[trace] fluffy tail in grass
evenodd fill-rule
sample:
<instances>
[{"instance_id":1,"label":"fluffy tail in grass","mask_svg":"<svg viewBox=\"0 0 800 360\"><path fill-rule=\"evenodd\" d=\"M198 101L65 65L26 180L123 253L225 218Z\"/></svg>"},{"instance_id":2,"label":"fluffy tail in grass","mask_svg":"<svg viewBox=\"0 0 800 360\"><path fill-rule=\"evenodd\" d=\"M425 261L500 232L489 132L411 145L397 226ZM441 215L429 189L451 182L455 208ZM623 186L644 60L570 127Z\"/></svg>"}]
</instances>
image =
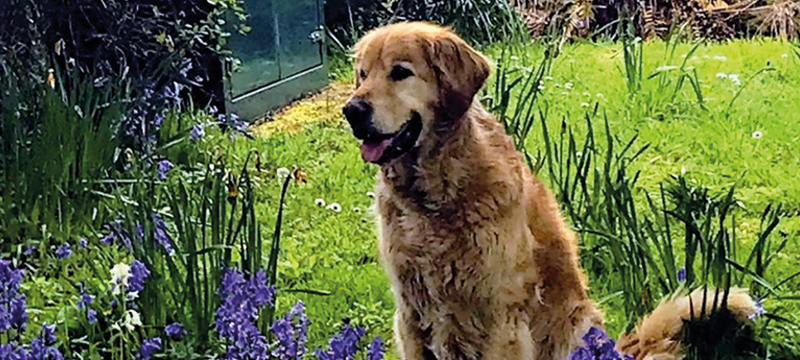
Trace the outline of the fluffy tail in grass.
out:
<instances>
[{"instance_id":1,"label":"fluffy tail in grass","mask_svg":"<svg viewBox=\"0 0 800 360\"><path fill-rule=\"evenodd\" d=\"M743 289L731 289L723 306L724 291L698 289L687 295L677 295L666 299L650 314L644 317L631 333L623 334L617 344L617 348L621 353L630 354L637 360L711 359L720 358L719 351L736 352L749 350L741 347L752 342L742 340L748 337L745 333L750 329L748 323L757 316L763 313L763 307L758 303Z\"/></svg>"}]
</instances>

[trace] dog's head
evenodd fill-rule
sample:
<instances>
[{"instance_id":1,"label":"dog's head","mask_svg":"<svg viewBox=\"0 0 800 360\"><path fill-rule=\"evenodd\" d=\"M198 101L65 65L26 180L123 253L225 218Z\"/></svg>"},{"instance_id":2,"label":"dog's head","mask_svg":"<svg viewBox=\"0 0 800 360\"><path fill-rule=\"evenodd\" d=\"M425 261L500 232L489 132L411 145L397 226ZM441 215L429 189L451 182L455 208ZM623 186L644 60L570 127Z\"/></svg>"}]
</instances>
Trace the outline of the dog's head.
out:
<instances>
[{"instance_id":1,"label":"dog's head","mask_svg":"<svg viewBox=\"0 0 800 360\"><path fill-rule=\"evenodd\" d=\"M425 23L399 23L376 29L364 36L355 46L355 91L343 109L344 114L351 126L354 136L362 141L361 150L364 160L372 163L385 164L399 157L434 135L434 129L448 128L447 124L460 121L471 105L474 97L483 85L489 74L489 64L485 57L448 29Z\"/></svg>"}]
</instances>

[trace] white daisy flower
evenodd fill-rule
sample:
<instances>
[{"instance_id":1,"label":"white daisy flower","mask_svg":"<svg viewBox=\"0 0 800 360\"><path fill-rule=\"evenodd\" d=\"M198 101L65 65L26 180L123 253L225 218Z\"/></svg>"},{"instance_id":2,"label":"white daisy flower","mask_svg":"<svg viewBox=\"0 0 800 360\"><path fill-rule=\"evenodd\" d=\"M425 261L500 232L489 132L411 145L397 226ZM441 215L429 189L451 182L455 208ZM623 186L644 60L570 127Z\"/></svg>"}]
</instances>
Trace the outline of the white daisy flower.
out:
<instances>
[{"instance_id":1,"label":"white daisy flower","mask_svg":"<svg viewBox=\"0 0 800 360\"><path fill-rule=\"evenodd\" d=\"M284 167L280 167L282 168L277 169L277 174L278 178L282 180L283 179L289 176L290 176L291 173L289 169Z\"/></svg>"},{"instance_id":2,"label":"white daisy flower","mask_svg":"<svg viewBox=\"0 0 800 360\"><path fill-rule=\"evenodd\" d=\"M573 85L573 83L569 82L568 82L564 84L564 87L568 89L572 89Z\"/></svg>"},{"instance_id":3,"label":"white daisy flower","mask_svg":"<svg viewBox=\"0 0 800 360\"><path fill-rule=\"evenodd\" d=\"M326 209L331 210L338 213L339 212L341 212L341 206L337 203L330 203L326 208Z\"/></svg>"},{"instance_id":4,"label":"white daisy flower","mask_svg":"<svg viewBox=\"0 0 800 360\"><path fill-rule=\"evenodd\" d=\"M598 93L597 92L596 97L600 98L604 98L604 95L602 93Z\"/></svg>"},{"instance_id":5,"label":"white daisy flower","mask_svg":"<svg viewBox=\"0 0 800 360\"><path fill-rule=\"evenodd\" d=\"M361 213L361 209L357 207L354 207L353 210L353 212L357 213Z\"/></svg>"},{"instance_id":6,"label":"white daisy flower","mask_svg":"<svg viewBox=\"0 0 800 360\"><path fill-rule=\"evenodd\" d=\"M553 80L553 77L551 76L544 76L543 79L548 81Z\"/></svg>"},{"instance_id":7,"label":"white daisy flower","mask_svg":"<svg viewBox=\"0 0 800 360\"><path fill-rule=\"evenodd\" d=\"M720 55L712 57L714 58L714 59L719 61L723 61L723 62L727 60L727 57L723 56L718 56Z\"/></svg>"},{"instance_id":8,"label":"white daisy flower","mask_svg":"<svg viewBox=\"0 0 800 360\"><path fill-rule=\"evenodd\" d=\"M656 72L662 72L669 71L679 68L676 66L668 66L664 65L666 66L659 66L656 70Z\"/></svg>"},{"instance_id":9,"label":"white daisy flower","mask_svg":"<svg viewBox=\"0 0 800 360\"><path fill-rule=\"evenodd\" d=\"M326 203L323 199L319 198L315 200L315 205L319 207L323 207L327 204Z\"/></svg>"},{"instance_id":10,"label":"white daisy flower","mask_svg":"<svg viewBox=\"0 0 800 360\"><path fill-rule=\"evenodd\" d=\"M371 191L370 191L366 193L367 196L371 198L375 198L375 193Z\"/></svg>"},{"instance_id":11,"label":"white daisy flower","mask_svg":"<svg viewBox=\"0 0 800 360\"><path fill-rule=\"evenodd\" d=\"M788 54L786 53L784 53L780 56L783 58L788 58Z\"/></svg>"},{"instance_id":12,"label":"white daisy flower","mask_svg":"<svg viewBox=\"0 0 800 360\"><path fill-rule=\"evenodd\" d=\"M539 88L537 89L541 91L545 90L545 87L542 85L540 85L536 88Z\"/></svg>"},{"instance_id":13,"label":"white daisy flower","mask_svg":"<svg viewBox=\"0 0 800 360\"><path fill-rule=\"evenodd\" d=\"M728 75L722 72L718 72L716 75L717 78L724 79L728 77Z\"/></svg>"},{"instance_id":14,"label":"white daisy flower","mask_svg":"<svg viewBox=\"0 0 800 360\"><path fill-rule=\"evenodd\" d=\"M591 94L587 92L585 92L582 94L586 97L591 97Z\"/></svg>"},{"instance_id":15,"label":"white daisy flower","mask_svg":"<svg viewBox=\"0 0 800 360\"><path fill-rule=\"evenodd\" d=\"M569 94L569 92L565 91L561 92L562 95L568 96Z\"/></svg>"},{"instance_id":16,"label":"white daisy flower","mask_svg":"<svg viewBox=\"0 0 800 360\"><path fill-rule=\"evenodd\" d=\"M580 106L588 108L589 106L590 108L590 104L588 103L584 103L586 102L582 103L581 104Z\"/></svg>"},{"instance_id":17,"label":"white daisy flower","mask_svg":"<svg viewBox=\"0 0 800 360\"><path fill-rule=\"evenodd\" d=\"M739 84L740 86L741 82L738 74L729 74L728 77L734 84L738 86Z\"/></svg>"},{"instance_id":18,"label":"white daisy flower","mask_svg":"<svg viewBox=\"0 0 800 360\"><path fill-rule=\"evenodd\" d=\"M755 139L759 139L763 137L763 133L760 131L756 131L752 133L752 138Z\"/></svg>"},{"instance_id":19,"label":"white daisy flower","mask_svg":"<svg viewBox=\"0 0 800 360\"><path fill-rule=\"evenodd\" d=\"M578 151L575 153L576 157L577 158L581 158L582 156L582 152L580 151Z\"/></svg>"}]
</instances>

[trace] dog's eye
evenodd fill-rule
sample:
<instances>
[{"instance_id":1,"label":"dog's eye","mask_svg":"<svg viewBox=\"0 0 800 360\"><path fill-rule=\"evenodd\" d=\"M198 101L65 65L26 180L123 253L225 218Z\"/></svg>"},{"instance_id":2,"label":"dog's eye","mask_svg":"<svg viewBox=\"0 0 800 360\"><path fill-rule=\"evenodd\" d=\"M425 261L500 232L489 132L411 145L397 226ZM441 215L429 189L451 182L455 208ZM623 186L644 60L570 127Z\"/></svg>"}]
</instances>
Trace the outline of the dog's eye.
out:
<instances>
[{"instance_id":1,"label":"dog's eye","mask_svg":"<svg viewBox=\"0 0 800 360\"><path fill-rule=\"evenodd\" d=\"M405 67L399 65L395 65L392 69L392 70L390 74L390 78L394 81L400 81L405 79L414 75L412 71L409 69Z\"/></svg>"},{"instance_id":2,"label":"dog's eye","mask_svg":"<svg viewBox=\"0 0 800 360\"><path fill-rule=\"evenodd\" d=\"M366 71L362 69L361 71L360 69L359 75L362 80L366 79L367 75Z\"/></svg>"}]
</instances>

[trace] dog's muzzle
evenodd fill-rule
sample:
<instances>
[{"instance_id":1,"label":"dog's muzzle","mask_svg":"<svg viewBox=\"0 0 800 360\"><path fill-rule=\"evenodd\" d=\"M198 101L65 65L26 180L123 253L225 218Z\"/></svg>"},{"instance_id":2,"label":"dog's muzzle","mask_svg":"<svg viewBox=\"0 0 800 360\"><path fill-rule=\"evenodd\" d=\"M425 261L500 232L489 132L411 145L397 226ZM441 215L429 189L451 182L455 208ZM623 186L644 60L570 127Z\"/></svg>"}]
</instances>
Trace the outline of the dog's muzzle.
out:
<instances>
[{"instance_id":1,"label":"dog's muzzle","mask_svg":"<svg viewBox=\"0 0 800 360\"><path fill-rule=\"evenodd\" d=\"M384 164L405 154L415 146L422 130L422 120L420 114L412 111L408 121L396 132L387 134L380 132L373 124L373 110L370 104L361 99L353 98L344 106L343 112L356 138L362 140L361 149L362 157L365 161L378 164Z\"/></svg>"}]
</instances>

